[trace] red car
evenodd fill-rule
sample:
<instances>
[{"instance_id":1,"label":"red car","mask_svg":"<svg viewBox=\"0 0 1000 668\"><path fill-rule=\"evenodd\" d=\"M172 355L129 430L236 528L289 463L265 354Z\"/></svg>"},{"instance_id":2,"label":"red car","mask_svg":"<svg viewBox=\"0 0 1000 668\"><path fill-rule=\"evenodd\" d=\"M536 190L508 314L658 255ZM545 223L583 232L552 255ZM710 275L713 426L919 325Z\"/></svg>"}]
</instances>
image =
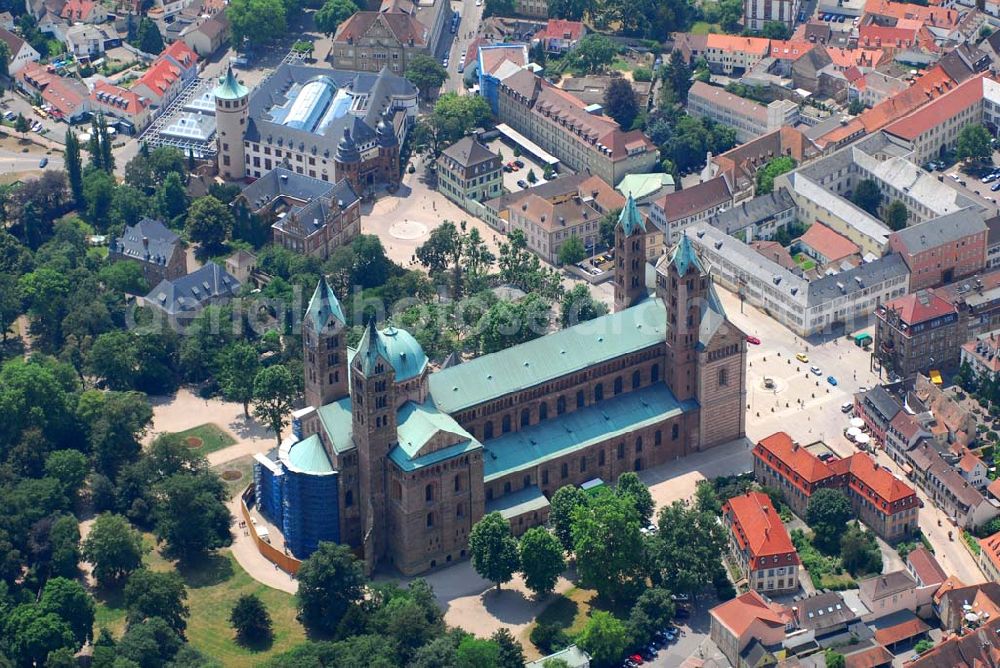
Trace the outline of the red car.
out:
<instances>
[{"instance_id":1,"label":"red car","mask_svg":"<svg viewBox=\"0 0 1000 668\"><path fill-rule=\"evenodd\" d=\"M759 338L752 336L747 336L746 339L747 342L753 345L759 345L761 344L761 340Z\"/></svg>"},{"instance_id":2,"label":"red car","mask_svg":"<svg viewBox=\"0 0 1000 668\"><path fill-rule=\"evenodd\" d=\"M630 661L631 660L637 664L641 665L645 662L644 661L641 655L638 654L634 654L629 657Z\"/></svg>"}]
</instances>

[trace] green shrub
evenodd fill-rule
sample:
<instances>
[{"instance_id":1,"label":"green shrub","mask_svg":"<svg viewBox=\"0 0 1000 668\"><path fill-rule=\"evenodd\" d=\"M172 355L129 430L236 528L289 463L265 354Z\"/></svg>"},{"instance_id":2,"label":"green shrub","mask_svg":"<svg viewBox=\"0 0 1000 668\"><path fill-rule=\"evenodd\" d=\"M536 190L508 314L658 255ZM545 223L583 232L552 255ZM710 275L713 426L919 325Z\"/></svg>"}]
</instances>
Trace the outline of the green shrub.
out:
<instances>
[{"instance_id":1,"label":"green shrub","mask_svg":"<svg viewBox=\"0 0 1000 668\"><path fill-rule=\"evenodd\" d=\"M539 650L547 654L550 654L564 649L572 643L562 628L554 624L537 623L530 633L529 639Z\"/></svg>"}]
</instances>

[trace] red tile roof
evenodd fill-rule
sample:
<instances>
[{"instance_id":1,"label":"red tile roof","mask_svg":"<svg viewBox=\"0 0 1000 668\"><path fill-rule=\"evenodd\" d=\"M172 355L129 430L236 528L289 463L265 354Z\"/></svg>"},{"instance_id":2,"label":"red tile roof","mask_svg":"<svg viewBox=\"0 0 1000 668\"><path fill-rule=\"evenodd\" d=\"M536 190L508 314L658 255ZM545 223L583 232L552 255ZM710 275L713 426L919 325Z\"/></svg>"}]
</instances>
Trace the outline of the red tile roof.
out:
<instances>
[{"instance_id":1,"label":"red tile roof","mask_svg":"<svg viewBox=\"0 0 1000 668\"><path fill-rule=\"evenodd\" d=\"M797 60L815 48L816 44L806 40L772 40L770 44L770 56L778 60Z\"/></svg>"},{"instance_id":2,"label":"red tile roof","mask_svg":"<svg viewBox=\"0 0 1000 668\"><path fill-rule=\"evenodd\" d=\"M665 219L670 223L713 208L731 201L732 197L729 187L724 177L719 176L701 183L666 195L654 202L654 206L662 210Z\"/></svg>"},{"instance_id":3,"label":"red tile roof","mask_svg":"<svg viewBox=\"0 0 1000 668\"><path fill-rule=\"evenodd\" d=\"M407 44L411 42L417 46L425 46L427 41L425 36L427 32L422 24L416 17L400 12L393 11L389 12L359 11L340 24L333 38L333 43L346 43L367 33L376 21L382 21L393 35L394 39L401 44Z\"/></svg>"},{"instance_id":4,"label":"red tile roof","mask_svg":"<svg viewBox=\"0 0 1000 668\"><path fill-rule=\"evenodd\" d=\"M176 66L167 60L158 60L137 80L135 85L144 84L149 87L152 91L161 96L173 85L180 80L180 72Z\"/></svg>"},{"instance_id":5,"label":"red tile roof","mask_svg":"<svg viewBox=\"0 0 1000 668\"><path fill-rule=\"evenodd\" d=\"M925 586L932 586L941 584L947 579L947 575L932 554L925 547L921 546L910 552L907 556L907 562L912 568L920 582Z\"/></svg>"},{"instance_id":6,"label":"red tile roof","mask_svg":"<svg viewBox=\"0 0 1000 668\"><path fill-rule=\"evenodd\" d=\"M847 49L831 47L827 47L826 52L830 57L834 66L842 71L853 66L862 66L872 68L878 65L884 54L883 51L875 49Z\"/></svg>"},{"instance_id":7,"label":"red tile roof","mask_svg":"<svg viewBox=\"0 0 1000 668\"><path fill-rule=\"evenodd\" d=\"M93 0L69 0L64 6L60 14L62 18L72 21L84 21L89 18L94 9L98 3Z\"/></svg>"},{"instance_id":8,"label":"red tile roof","mask_svg":"<svg viewBox=\"0 0 1000 668\"><path fill-rule=\"evenodd\" d=\"M882 628L875 630L875 640L883 645L891 645L927 632L931 629L924 621L914 616L888 627Z\"/></svg>"},{"instance_id":9,"label":"red tile roof","mask_svg":"<svg viewBox=\"0 0 1000 668\"><path fill-rule=\"evenodd\" d=\"M170 57L186 69L194 65L198 60L197 53L190 48L187 44L180 40L171 43L161 54L159 58Z\"/></svg>"},{"instance_id":10,"label":"red tile roof","mask_svg":"<svg viewBox=\"0 0 1000 668\"><path fill-rule=\"evenodd\" d=\"M955 306L932 291L921 290L917 292L909 294L886 303L879 310L897 310L902 321L910 327L957 311Z\"/></svg>"},{"instance_id":11,"label":"red tile roof","mask_svg":"<svg viewBox=\"0 0 1000 668\"><path fill-rule=\"evenodd\" d=\"M741 548L749 551L751 559L776 556L794 555L794 563L799 563L797 553L788 533L769 497L762 492L748 492L747 494L731 498L723 505L723 513L731 521L731 530ZM783 564L792 563L784 560Z\"/></svg>"},{"instance_id":12,"label":"red tile roof","mask_svg":"<svg viewBox=\"0 0 1000 668\"><path fill-rule=\"evenodd\" d=\"M766 459L767 454L771 454L774 458L783 463L793 472L809 483L815 483L833 477L835 474L827 464L792 440L786 432L777 432L760 441L754 451L755 455Z\"/></svg>"},{"instance_id":13,"label":"red tile roof","mask_svg":"<svg viewBox=\"0 0 1000 668\"><path fill-rule=\"evenodd\" d=\"M984 462L978 457L970 452L966 452L959 461L958 466L960 468L967 473L972 473L978 464L979 465L985 466Z\"/></svg>"},{"instance_id":14,"label":"red tile roof","mask_svg":"<svg viewBox=\"0 0 1000 668\"><path fill-rule=\"evenodd\" d=\"M1000 479L998 479L993 481L987 486L987 490L990 495L997 499L1000 499Z\"/></svg>"},{"instance_id":15,"label":"red tile roof","mask_svg":"<svg viewBox=\"0 0 1000 668\"><path fill-rule=\"evenodd\" d=\"M585 27L582 22L559 19L548 19L547 26L534 35L535 39L567 39L573 41L579 40L582 37Z\"/></svg>"},{"instance_id":16,"label":"red tile roof","mask_svg":"<svg viewBox=\"0 0 1000 668\"><path fill-rule=\"evenodd\" d=\"M906 117L887 126L886 131L896 136L909 140L914 140L938 125L945 119L953 118L962 111L979 103L983 95L983 80L988 74L983 73L964 82L954 89Z\"/></svg>"},{"instance_id":17,"label":"red tile roof","mask_svg":"<svg viewBox=\"0 0 1000 668\"><path fill-rule=\"evenodd\" d=\"M881 645L875 645L866 649L845 655L845 668L874 668L890 664L893 659L893 655ZM850 651L848 646L844 651Z\"/></svg>"},{"instance_id":18,"label":"red tile roof","mask_svg":"<svg viewBox=\"0 0 1000 668\"><path fill-rule=\"evenodd\" d=\"M81 107L87 98L87 91L85 86L77 81L69 81L58 76L50 82L41 93L43 100L54 107L63 118L71 118L81 112Z\"/></svg>"},{"instance_id":19,"label":"red tile roof","mask_svg":"<svg viewBox=\"0 0 1000 668\"><path fill-rule=\"evenodd\" d=\"M859 487L866 495L869 490L878 496L880 500L890 504L909 499L916 499L916 493L914 489L891 473L887 468L878 465L868 454L859 452L845 459L830 462L830 469L838 473L850 473L852 477L852 487ZM892 508L882 508L875 504L882 512L891 512Z\"/></svg>"},{"instance_id":20,"label":"red tile roof","mask_svg":"<svg viewBox=\"0 0 1000 668\"><path fill-rule=\"evenodd\" d=\"M91 93L90 98L94 104L111 109L120 114L135 115L140 114L148 105L148 101L136 93L126 89L103 82L98 82ZM124 102L120 105L112 104L98 98L98 93L104 93L111 96L116 96Z\"/></svg>"},{"instance_id":21,"label":"red tile roof","mask_svg":"<svg viewBox=\"0 0 1000 668\"><path fill-rule=\"evenodd\" d=\"M713 33L707 35L706 48L710 49L714 49L730 53L735 52L741 52L754 54L763 57L767 55L770 49L770 42L767 38L748 37L718 34Z\"/></svg>"},{"instance_id":22,"label":"red tile roof","mask_svg":"<svg viewBox=\"0 0 1000 668\"><path fill-rule=\"evenodd\" d=\"M832 262L860 253L859 247L846 237L838 233L826 225L817 222L812 224L802 236L799 241L808 246Z\"/></svg>"},{"instance_id":23,"label":"red tile roof","mask_svg":"<svg viewBox=\"0 0 1000 668\"><path fill-rule=\"evenodd\" d=\"M978 541L983 553L993 564L995 568L1000 569L1000 531Z\"/></svg>"},{"instance_id":24,"label":"red tile roof","mask_svg":"<svg viewBox=\"0 0 1000 668\"><path fill-rule=\"evenodd\" d=\"M741 637L751 626L757 620L774 627L783 627L790 618L789 612L784 606L771 602L765 601L763 597L755 591L751 590L747 593L716 606L710 610L710 615L716 619L736 637Z\"/></svg>"}]
</instances>

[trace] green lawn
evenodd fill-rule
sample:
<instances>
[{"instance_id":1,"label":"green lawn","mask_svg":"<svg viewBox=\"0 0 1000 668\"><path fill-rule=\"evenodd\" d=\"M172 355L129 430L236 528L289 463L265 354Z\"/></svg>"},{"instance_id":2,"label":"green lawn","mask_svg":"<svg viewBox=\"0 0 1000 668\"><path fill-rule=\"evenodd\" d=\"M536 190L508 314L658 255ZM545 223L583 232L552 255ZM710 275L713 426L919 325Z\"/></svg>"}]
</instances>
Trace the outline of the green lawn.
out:
<instances>
[{"instance_id":1,"label":"green lawn","mask_svg":"<svg viewBox=\"0 0 1000 668\"><path fill-rule=\"evenodd\" d=\"M815 261L811 258L803 253L799 253L799 254L795 256L795 260L803 271L808 271L814 268L816 265Z\"/></svg>"},{"instance_id":2,"label":"green lawn","mask_svg":"<svg viewBox=\"0 0 1000 668\"><path fill-rule=\"evenodd\" d=\"M253 455L247 455L214 467L214 471L219 474L222 478L230 494L234 496L241 492L252 480L253 474ZM238 478L234 473L239 472Z\"/></svg>"},{"instance_id":3,"label":"green lawn","mask_svg":"<svg viewBox=\"0 0 1000 668\"><path fill-rule=\"evenodd\" d=\"M238 667L259 665L275 654L286 651L307 638L304 629L296 619L296 605L292 595L272 589L252 579L227 551L205 557L194 567L182 568L164 559L155 548L147 554L144 561L148 567L157 570L178 570L187 586L189 614L187 626L187 638L192 646L226 666ZM274 641L269 647L251 649L238 644L228 620L231 608L242 594L258 594L271 614L274 630ZM97 592L96 629L106 625L117 638L124 632L125 613L120 592ZM153 542L152 536L146 535L147 544Z\"/></svg>"},{"instance_id":4,"label":"green lawn","mask_svg":"<svg viewBox=\"0 0 1000 668\"><path fill-rule=\"evenodd\" d=\"M699 35L706 35L711 33L716 34L724 34L719 24L712 24L702 21L700 21L693 24L690 31L692 34Z\"/></svg>"},{"instance_id":5,"label":"green lawn","mask_svg":"<svg viewBox=\"0 0 1000 668\"><path fill-rule=\"evenodd\" d=\"M568 636L572 637L581 632L588 620L592 605L592 601L596 596L595 591L574 587L562 594L555 595L552 600L537 617L536 623L529 626L522 634L520 641L529 660L534 660L541 657L541 653L530 640L530 633L536 624L553 624L561 628Z\"/></svg>"},{"instance_id":6,"label":"green lawn","mask_svg":"<svg viewBox=\"0 0 1000 668\"><path fill-rule=\"evenodd\" d=\"M211 423L207 423L178 433L193 450L199 454L205 455L237 443L231 436L216 425Z\"/></svg>"}]
</instances>

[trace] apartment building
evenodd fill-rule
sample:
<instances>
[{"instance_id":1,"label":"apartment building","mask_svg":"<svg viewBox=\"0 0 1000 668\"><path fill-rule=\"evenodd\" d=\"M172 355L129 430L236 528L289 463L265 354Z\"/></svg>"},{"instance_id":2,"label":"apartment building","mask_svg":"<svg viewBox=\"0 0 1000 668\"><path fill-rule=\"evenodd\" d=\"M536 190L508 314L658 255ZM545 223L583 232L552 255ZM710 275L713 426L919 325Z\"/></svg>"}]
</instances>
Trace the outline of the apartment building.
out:
<instances>
[{"instance_id":1,"label":"apartment building","mask_svg":"<svg viewBox=\"0 0 1000 668\"><path fill-rule=\"evenodd\" d=\"M1000 330L991 330L993 331L977 335L973 340L962 343L960 358L960 365L968 365L975 377L982 379L995 379L1000 371Z\"/></svg>"},{"instance_id":2,"label":"apartment building","mask_svg":"<svg viewBox=\"0 0 1000 668\"><path fill-rule=\"evenodd\" d=\"M785 24L790 31L794 28L800 5L799 0L744 0L743 5L744 27L753 31L759 31L763 29L765 23L775 21Z\"/></svg>"},{"instance_id":3,"label":"apartment building","mask_svg":"<svg viewBox=\"0 0 1000 668\"><path fill-rule=\"evenodd\" d=\"M734 128L738 143L747 142L779 129L787 125L791 126L797 123L799 115L799 106L790 100L776 100L766 105L733 94L722 88L699 81L695 81L689 91L687 103L688 114L707 119Z\"/></svg>"},{"instance_id":4,"label":"apartment building","mask_svg":"<svg viewBox=\"0 0 1000 668\"><path fill-rule=\"evenodd\" d=\"M732 195L725 177L720 176L679 191L668 193L653 203L650 209L650 220L664 233L666 245L674 244L685 229L698 222L705 221L715 214L732 206Z\"/></svg>"},{"instance_id":5,"label":"apartment building","mask_svg":"<svg viewBox=\"0 0 1000 668\"><path fill-rule=\"evenodd\" d=\"M934 219L893 232L889 238L889 248L900 253L910 270L910 290L915 291L926 288L935 287L972 275L984 269L986 265L988 228L980 214L974 210L968 209Z\"/></svg>"},{"instance_id":6,"label":"apartment building","mask_svg":"<svg viewBox=\"0 0 1000 668\"><path fill-rule=\"evenodd\" d=\"M502 167L499 155L493 153L474 138L466 136L444 150L437 160L438 188L441 193L464 209L468 209L470 201L483 202L498 197L502 194Z\"/></svg>"},{"instance_id":7,"label":"apartment building","mask_svg":"<svg viewBox=\"0 0 1000 668\"><path fill-rule=\"evenodd\" d=\"M983 525L1000 514L1000 504L986 496L974 485L964 478L958 470L946 461L942 455L932 444L925 440L910 452L909 458L914 480L940 509L959 527L970 530Z\"/></svg>"},{"instance_id":8,"label":"apartment building","mask_svg":"<svg viewBox=\"0 0 1000 668\"><path fill-rule=\"evenodd\" d=\"M876 320L874 348L876 357L884 367L902 378L918 372L925 373L932 369L946 369L956 367L959 360L960 332L958 310L953 304L929 290L919 290L880 305L876 311Z\"/></svg>"},{"instance_id":9,"label":"apartment building","mask_svg":"<svg viewBox=\"0 0 1000 668\"><path fill-rule=\"evenodd\" d=\"M701 180L706 181L719 175L725 175L737 202L754 197L756 188L756 172L771 160L780 156L789 156L800 166L819 155L819 150L803 132L791 127L782 128L735 147L731 150L717 156L711 156L701 174Z\"/></svg>"},{"instance_id":10,"label":"apartment building","mask_svg":"<svg viewBox=\"0 0 1000 668\"><path fill-rule=\"evenodd\" d=\"M730 553L744 574L750 589L771 595L798 591L799 583L798 569L800 561L796 550L787 531L769 497L762 492L749 492L743 495L731 498L723 506L723 521L728 531Z\"/></svg>"},{"instance_id":11,"label":"apartment building","mask_svg":"<svg viewBox=\"0 0 1000 668\"><path fill-rule=\"evenodd\" d=\"M918 164L939 157L942 151L952 149L956 146L960 130L968 124L980 123L993 127L1000 125L1000 84L985 74L978 74L907 116L886 126L885 131L897 139L913 153L912 160Z\"/></svg>"},{"instance_id":12,"label":"apartment building","mask_svg":"<svg viewBox=\"0 0 1000 668\"><path fill-rule=\"evenodd\" d=\"M679 50L688 63L693 63L699 58L704 58L713 72L729 75L739 75L751 70L756 64L769 55L770 49L770 39L719 34L697 35L690 33L679 33L674 36L674 48Z\"/></svg>"},{"instance_id":13,"label":"apartment building","mask_svg":"<svg viewBox=\"0 0 1000 668\"><path fill-rule=\"evenodd\" d=\"M564 54L576 46L586 34L586 26L583 22L549 18L544 28L536 33L532 39L532 45L541 44L546 53Z\"/></svg>"},{"instance_id":14,"label":"apartment building","mask_svg":"<svg viewBox=\"0 0 1000 668\"><path fill-rule=\"evenodd\" d=\"M752 590L744 594L710 609L710 637L732 666L743 666L747 664L741 657L750 644L756 642L766 647L780 646L785 638L786 631L792 629L792 612L784 606L770 601Z\"/></svg>"},{"instance_id":15,"label":"apartment building","mask_svg":"<svg viewBox=\"0 0 1000 668\"><path fill-rule=\"evenodd\" d=\"M705 222L700 222L685 231L711 268L716 281L725 288L738 293L751 304L764 310L801 336L829 331L831 327L841 324L849 328L866 321L879 305L906 293L909 279L908 269L898 254L893 253L845 271L836 272L811 280L802 276L800 271L787 268L760 253L750 246Z\"/></svg>"},{"instance_id":16,"label":"apartment building","mask_svg":"<svg viewBox=\"0 0 1000 668\"><path fill-rule=\"evenodd\" d=\"M985 538L979 539L980 550L979 561L979 565L988 580L994 582L1000 580L1000 531Z\"/></svg>"},{"instance_id":17,"label":"apartment building","mask_svg":"<svg viewBox=\"0 0 1000 668\"><path fill-rule=\"evenodd\" d=\"M796 514L804 516L809 499L814 492L823 488L840 488L849 500L856 517L886 541L898 541L910 536L917 528L917 512L921 504L914 490L864 453L857 453L845 459L836 459L825 462L795 442L784 432L777 432L759 442L753 450L755 479L763 485L776 487L784 492L786 501Z\"/></svg>"},{"instance_id":18,"label":"apartment building","mask_svg":"<svg viewBox=\"0 0 1000 668\"><path fill-rule=\"evenodd\" d=\"M534 18L547 18L549 13L548 8L548 0L514 0L514 13L518 15Z\"/></svg>"},{"instance_id":19,"label":"apartment building","mask_svg":"<svg viewBox=\"0 0 1000 668\"><path fill-rule=\"evenodd\" d=\"M626 174L651 172L657 163L659 150L640 130L623 131L612 118L591 114L577 98L551 84L543 78L526 69L520 69L500 81L498 91L498 120L507 124L575 171L596 175L614 187Z\"/></svg>"},{"instance_id":20,"label":"apartment building","mask_svg":"<svg viewBox=\"0 0 1000 668\"><path fill-rule=\"evenodd\" d=\"M796 211L795 202L783 188L770 193L737 203L732 207L714 213L707 220L708 224L747 243L760 239L767 240L772 238L781 230L796 221Z\"/></svg>"},{"instance_id":21,"label":"apartment building","mask_svg":"<svg viewBox=\"0 0 1000 668\"><path fill-rule=\"evenodd\" d=\"M624 206L625 198L600 178L579 174L557 179L538 186L487 201L484 206L487 222L507 234L515 228L524 232L529 248L547 262L557 264L560 247L572 237L577 237L589 248L599 243L601 221L606 214Z\"/></svg>"}]
</instances>

